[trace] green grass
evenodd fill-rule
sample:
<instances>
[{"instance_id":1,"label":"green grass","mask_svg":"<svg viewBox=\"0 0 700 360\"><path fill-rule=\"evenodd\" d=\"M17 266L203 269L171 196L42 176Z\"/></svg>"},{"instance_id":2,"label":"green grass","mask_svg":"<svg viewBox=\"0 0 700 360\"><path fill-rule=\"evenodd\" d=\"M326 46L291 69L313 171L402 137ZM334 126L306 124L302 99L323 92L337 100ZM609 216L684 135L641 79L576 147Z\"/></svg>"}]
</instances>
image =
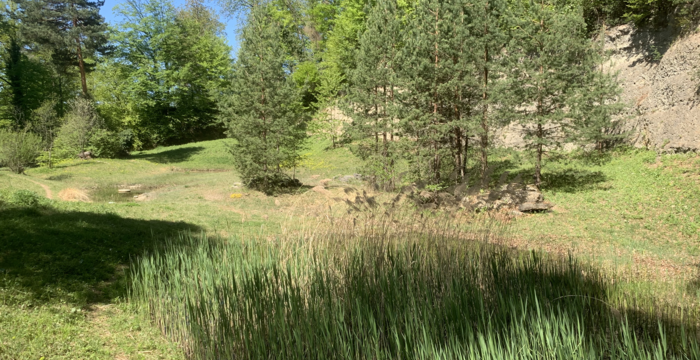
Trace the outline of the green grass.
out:
<instances>
[{"instance_id":1,"label":"green grass","mask_svg":"<svg viewBox=\"0 0 700 360\"><path fill-rule=\"evenodd\" d=\"M225 242L185 235L187 245L165 246L161 250L140 258L133 272L131 299L151 315L154 322L171 338L183 344L192 358L308 359L700 359L694 324L699 313L691 310L682 324L663 321L672 309L661 308L646 312L643 304L632 304L634 297L626 298L628 306L624 307L610 277L572 260L514 251L501 247L444 236L439 228L404 231L407 223L373 232L354 235L347 226L319 232L315 241L305 238L281 238L276 241L232 238Z\"/></svg>"},{"instance_id":2,"label":"green grass","mask_svg":"<svg viewBox=\"0 0 700 360\"><path fill-rule=\"evenodd\" d=\"M105 304L111 304L124 297L126 289L125 271L133 258L152 248L155 244L184 230L218 235L259 232L261 226L279 232L279 224L289 215L280 212L275 200L282 200L289 213L294 212L294 196L289 195L275 199L250 191L235 184L240 181L231 168L231 158L224 141L218 140L140 152L127 159L105 159L65 162L53 169L43 168L30 169L27 176L18 176L0 169L0 340L0 359L48 358L112 358L121 351L129 358L168 358L176 358L158 332L152 330L149 324L123 311L115 311L114 322L137 324L143 330L133 331L110 329L114 349L110 350L105 342L109 335L94 331L94 314ZM312 185L324 177L310 177L347 169L358 162L348 161L346 148L324 152L322 145L314 145L309 151L311 155L343 160L340 167L325 166L308 170L300 168L297 174ZM59 194L66 189L79 189L92 198L90 203L60 201ZM119 195L116 189L126 185L141 185L132 194ZM55 200L43 200L44 190L31 180L49 186ZM13 197L24 190L31 191L33 204ZM144 345L127 351L137 333L142 335ZM152 195L147 201L137 202L132 196L145 192ZM244 193L243 198L230 198L230 193ZM72 345L68 338L81 342ZM298 206L299 211L305 211L305 206ZM74 308L83 311L71 313Z\"/></svg>"},{"instance_id":3,"label":"green grass","mask_svg":"<svg viewBox=\"0 0 700 360\"><path fill-rule=\"evenodd\" d=\"M125 297L129 264L168 238L172 247L160 252L195 256L186 252L199 246L175 235L183 230L217 239L249 239L263 233L273 238L298 226L313 227L328 221L327 214L345 211L332 197L343 197L343 183L331 181L328 194L309 190L323 179L360 172L361 164L346 148L328 150L328 142L310 142L298 169L289 169L307 186L298 193L271 197L241 187L223 139L145 151L124 159L101 159L65 162L53 169L37 168L27 170L28 176L16 176L0 168L0 226L0 359L37 358L176 358L183 355L142 317L143 313L119 302ZM700 261L700 214L700 160L692 155L657 156L653 152L625 150L603 157L566 157L554 154L545 160L543 189L546 199L558 205L552 213L521 216L508 222L513 236L493 240L509 248L543 250L551 254L573 254L583 267L615 278L614 286L601 280L600 287L611 302L623 295L639 299L645 314L655 314L653 302L691 307L699 305L700 279L695 265ZM492 155L494 183L504 170L531 180L532 163L527 154L495 149ZM29 190L43 197L44 189L31 180L48 186L56 200L27 204L18 191ZM91 203L60 201L59 194L66 189L78 189L89 195ZM115 189L125 186L139 186L132 194L119 196ZM297 277L300 286L317 273L304 264L308 277ZM679 339L672 323L665 323L671 332L669 342ZM342 293L334 293L332 304L342 305ZM149 196L143 201L135 201L134 194L142 192ZM568 288L573 293L590 291L585 287ZM572 312L571 322L583 315ZM656 327L655 321L649 321L645 328ZM544 304L553 299L538 296ZM332 273L341 284L346 279ZM643 341L648 351L653 342ZM469 258L468 252L453 255ZM216 246L239 246L226 242ZM226 261L249 261L243 257Z\"/></svg>"},{"instance_id":4,"label":"green grass","mask_svg":"<svg viewBox=\"0 0 700 360\"><path fill-rule=\"evenodd\" d=\"M571 157L553 156L545 162L543 191L546 199L557 205L552 213L525 217L514 222L514 230L518 235L516 245L525 248L533 248L562 253L570 252L579 258L616 272L626 281L632 281L639 290L661 296L667 294L671 303L685 298L690 303L696 301L695 290L688 287L699 278L696 265L700 259L699 243L700 237L700 166L697 155L667 155L658 157L654 152L627 149L602 158L578 156ZM499 157L502 168L521 175L523 179L531 179L532 170L531 163L521 155L512 152Z\"/></svg>"}]
</instances>

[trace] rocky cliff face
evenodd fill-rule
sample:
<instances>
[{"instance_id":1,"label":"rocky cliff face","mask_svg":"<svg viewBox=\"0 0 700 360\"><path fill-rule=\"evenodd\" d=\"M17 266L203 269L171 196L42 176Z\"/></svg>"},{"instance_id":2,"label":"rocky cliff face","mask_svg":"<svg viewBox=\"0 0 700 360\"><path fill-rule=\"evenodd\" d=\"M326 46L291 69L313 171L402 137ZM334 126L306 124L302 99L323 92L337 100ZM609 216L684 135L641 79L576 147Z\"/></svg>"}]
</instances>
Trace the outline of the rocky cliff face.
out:
<instances>
[{"instance_id":1,"label":"rocky cliff face","mask_svg":"<svg viewBox=\"0 0 700 360\"><path fill-rule=\"evenodd\" d=\"M695 77L700 69L700 31L690 35L680 36L672 29L658 30L638 30L629 24L608 29L605 34L605 47L612 55L604 67L605 71L616 72L622 89L621 101L628 106L618 121L623 121L623 129L630 134L629 141L632 145L667 152L700 151L700 79ZM494 142L496 146L524 149L522 125L512 124L503 129L496 131ZM574 144L565 144L564 149L574 149Z\"/></svg>"},{"instance_id":2,"label":"rocky cliff face","mask_svg":"<svg viewBox=\"0 0 700 360\"><path fill-rule=\"evenodd\" d=\"M655 31L635 30L632 26L626 25L606 30L605 48L611 51L611 57L607 66L609 70L618 72L620 84L623 90L622 99L628 106L627 110L622 119L625 129L630 131L630 142L636 147L646 147L668 152L700 151L700 96L699 92L700 80L695 76L700 69L700 32L678 38L672 30Z\"/></svg>"}]
</instances>

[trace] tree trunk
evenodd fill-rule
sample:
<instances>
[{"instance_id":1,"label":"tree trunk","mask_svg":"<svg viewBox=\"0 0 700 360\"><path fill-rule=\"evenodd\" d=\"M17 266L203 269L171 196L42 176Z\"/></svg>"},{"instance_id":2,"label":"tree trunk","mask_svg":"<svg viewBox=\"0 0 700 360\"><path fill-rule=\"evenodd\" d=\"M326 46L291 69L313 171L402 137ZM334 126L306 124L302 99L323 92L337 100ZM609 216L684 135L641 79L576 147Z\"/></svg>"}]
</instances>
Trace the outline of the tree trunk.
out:
<instances>
[{"instance_id":1,"label":"tree trunk","mask_svg":"<svg viewBox=\"0 0 700 360\"><path fill-rule=\"evenodd\" d=\"M458 175L461 180L463 180L465 175L464 170L462 166L463 160L462 161L463 156L462 151L462 136L460 128L456 126L455 131L455 147L457 151L455 161L455 167L458 171Z\"/></svg>"},{"instance_id":2,"label":"tree trunk","mask_svg":"<svg viewBox=\"0 0 700 360\"><path fill-rule=\"evenodd\" d=\"M539 190L541 183L541 163L543 151L542 138L543 140L543 128L541 123L538 123L537 128L538 126L537 133L538 140L537 149L536 163L535 172L535 181L536 181L535 185Z\"/></svg>"},{"instance_id":3,"label":"tree trunk","mask_svg":"<svg viewBox=\"0 0 700 360\"><path fill-rule=\"evenodd\" d=\"M436 74L439 67L439 8L435 10L435 55L434 53L435 58L434 62ZM434 140L435 159L434 160L434 174L436 182L440 182L439 157L437 137ZM435 126L438 122L437 115L438 103L438 99L437 86L434 91L433 112L433 120Z\"/></svg>"},{"instance_id":4,"label":"tree trunk","mask_svg":"<svg viewBox=\"0 0 700 360\"><path fill-rule=\"evenodd\" d=\"M464 145L463 160L462 158L463 163L462 166L465 176L464 180L466 180L466 177L468 165L468 159L469 139L469 135L466 131L465 133L464 140Z\"/></svg>"},{"instance_id":5,"label":"tree trunk","mask_svg":"<svg viewBox=\"0 0 700 360\"><path fill-rule=\"evenodd\" d=\"M483 93L482 98L484 102L483 107L483 113L481 127L482 127L481 142L481 168L482 186L484 187L488 186L488 179L486 179L486 174L488 166L488 156L487 151L489 143L488 138L488 133L489 129L488 122L488 106L487 102L488 98L488 84L489 68L488 70L489 53L488 44L484 44L484 49L483 87ZM485 22L484 29L484 35L487 36L489 32L488 29L488 22ZM485 6L486 8L486 14L488 14L489 8L488 1Z\"/></svg>"},{"instance_id":6,"label":"tree trunk","mask_svg":"<svg viewBox=\"0 0 700 360\"><path fill-rule=\"evenodd\" d=\"M81 79L82 92L83 96L87 98L88 94L87 82L86 81L86 73L84 63L80 38L76 36L76 46L78 61L78 65L80 73ZM73 16L73 28L77 28L77 17Z\"/></svg>"}]
</instances>

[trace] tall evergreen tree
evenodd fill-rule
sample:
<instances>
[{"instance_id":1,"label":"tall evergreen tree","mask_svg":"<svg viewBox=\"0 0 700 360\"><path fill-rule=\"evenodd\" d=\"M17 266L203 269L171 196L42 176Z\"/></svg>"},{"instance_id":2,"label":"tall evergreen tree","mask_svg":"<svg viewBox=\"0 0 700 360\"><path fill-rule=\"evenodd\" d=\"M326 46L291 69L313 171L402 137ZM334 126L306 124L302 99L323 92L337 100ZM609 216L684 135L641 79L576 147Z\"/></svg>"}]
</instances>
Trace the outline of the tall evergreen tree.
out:
<instances>
[{"instance_id":1,"label":"tall evergreen tree","mask_svg":"<svg viewBox=\"0 0 700 360\"><path fill-rule=\"evenodd\" d=\"M24 122L29 119L32 111L40 106L42 102L53 91L50 85L51 77L51 72L45 65L35 59L31 59L22 51L22 47L15 35L9 38L6 48L1 69L2 73L0 79L3 83L3 90L0 96L0 102L3 106L2 117L11 120L12 126L17 129L23 128L26 124ZM21 116L17 117L15 112L19 112Z\"/></svg>"},{"instance_id":2,"label":"tall evergreen tree","mask_svg":"<svg viewBox=\"0 0 700 360\"><path fill-rule=\"evenodd\" d=\"M498 107L490 106L498 103L504 94L503 82L499 81L503 75L503 66L504 55L502 51L508 40L505 31L507 27L507 18L503 12L508 4L501 0L475 0L469 8L471 13L469 25L472 31L471 35L476 49L480 54L474 57L474 62L482 89L476 108L476 114L479 118L475 133L479 135L480 157L480 174L483 182L489 181L486 177L488 165L488 152L490 144L490 136L493 132L492 127L504 126L503 117L497 116Z\"/></svg>"},{"instance_id":3,"label":"tall evergreen tree","mask_svg":"<svg viewBox=\"0 0 700 360\"><path fill-rule=\"evenodd\" d=\"M415 175L422 181L439 184L457 180L465 176L467 133L474 127L469 123L473 117L476 96L482 91L474 58L479 52L474 51L475 46L470 9L472 4L462 1L445 2L438 0L425 0L417 6L407 33L402 70L405 90L401 91L401 101L406 110L401 126L405 136L415 139L412 160Z\"/></svg>"},{"instance_id":4,"label":"tall evergreen tree","mask_svg":"<svg viewBox=\"0 0 700 360\"><path fill-rule=\"evenodd\" d=\"M627 134L622 130L620 119L616 117L623 111L625 106L619 99L621 90L615 74L608 72L601 67L596 71L591 71L577 96L576 101L572 101L571 111L575 114L573 118L574 130L572 141L584 146L594 144L596 150L601 153L617 144L625 138ZM593 53L591 61L600 64L604 58L598 53Z\"/></svg>"},{"instance_id":5,"label":"tall evergreen tree","mask_svg":"<svg viewBox=\"0 0 700 360\"><path fill-rule=\"evenodd\" d=\"M77 66L80 74L82 94L88 97L87 74L93 67L94 61L87 63L86 58L91 58L108 53L111 48L108 46L107 29L104 19L99 13L100 7L104 4L103 0L94 1L84 0L17 0L19 7L16 16L20 23L20 32L25 41L47 48L51 51L55 63L68 63Z\"/></svg>"},{"instance_id":6,"label":"tall evergreen tree","mask_svg":"<svg viewBox=\"0 0 700 360\"><path fill-rule=\"evenodd\" d=\"M513 109L522 123L530 147L534 150L536 158L535 171L535 185L539 187L542 182L541 172L543 155L550 149L555 149L575 128L577 119L583 112L572 111L585 107L581 102L589 100L579 94L590 89L591 73L597 71L597 57L592 55L596 50L586 36L586 26L580 10L576 7L560 9L546 0L538 0L537 2L521 3L515 8L513 37L509 52L513 71L509 76Z\"/></svg>"},{"instance_id":7,"label":"tall evergreen tree","mask_svg":"<svg viewBox=\"0 0 700 360\"><path fill-rule=\"evenodd\" d=\"M364 33L360 36L359 49L355 54L356 68L350 71L351 86L345 99L345 112L354 120L348 131L356 141L356 149L359 156L366 161L366 169L379 185L386 187L392 187L395 180L394 167L396 154L393 142L396 131L397 110L395 100L399 80L397 71L400 67L399 60L399 53L402 43L400 16L395 0L378 0L375 5L366 9L368 16Z\"/></svg>"},{"instance_id":8,"label":"tall evergreen tree","mask_svg":"<svg viewBox=\"0 0 700 360\"><path fill-rule=\"evenodd\" d=\"M234 68L234 76L231 87L232 93L225 98L221 106L221 120L228 125L228 136L235 140L231 146L235 165L245 183L249 186L266 191L288 182L284 171L285 167L294 166L298 158L298 152L306 136L305 112L301 104L301 94L291 78L289 60L282 41L281 26L272 17L265 5L255 5L248 16L247 23L241 33L240 49Z\"/></svg>"}]
</instances>

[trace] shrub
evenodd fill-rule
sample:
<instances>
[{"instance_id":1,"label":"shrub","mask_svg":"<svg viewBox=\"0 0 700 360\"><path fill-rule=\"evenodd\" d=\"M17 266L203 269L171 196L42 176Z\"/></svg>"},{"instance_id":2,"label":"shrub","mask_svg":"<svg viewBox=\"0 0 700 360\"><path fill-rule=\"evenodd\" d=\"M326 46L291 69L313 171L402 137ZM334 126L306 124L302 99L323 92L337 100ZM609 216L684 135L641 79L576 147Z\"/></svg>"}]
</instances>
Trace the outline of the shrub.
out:
<instances>
[{"instance_id":1,"label":"shrub","mask_svg":"<svg viewBox=\"0 0 700 360\"><path fill-rule=\"evenodd\" d=\"M70 158L74 157L79 153L88 149L91 140L96 131L104 127L104 123L102 119L96 111L93 105L89 100L79 98L70 103L70 110L66 117L65 122L61 127L58 134L55 147L57 157L62 158Z\"/></svg>"},{"instance_id":2,"label":"shrub","mask_svg":"<svg viewBox=\"0 0 700 360\"><path fill-rule=\"evenodd\" d=\"M29 129L27 128L24 130L14 132L5 130L0 132L0 165L9 166L10 170L18 174L22 174L28 166L35 164L38 156L42 147L42 139L38 136L28 131Z\"/></svg>"},{"instance_id":3,"label":"shrub","mask_svg":"<svg viewBox=\"0 0 700 360\"><path fill-rule=\"evenodd\" d=\"M6 201L10 204L18 206L27 207L35 207L39 205L42 199L39 195L34 192L27 190L20 190L12 192L8 195Z\"/></svg>"},{"instance_id":4,"label":"shrub","mask_svg":"<svg viewBox=\"0 0 700 360\"><path fill-rule=\"evenodd\" d=\"M109 158L115 158L124 154L124 150L122 146L122 142L118 135L106 129L97 129L93 134L90 139L88 148L94 157Z\"/></svg>"}]
</instances>

